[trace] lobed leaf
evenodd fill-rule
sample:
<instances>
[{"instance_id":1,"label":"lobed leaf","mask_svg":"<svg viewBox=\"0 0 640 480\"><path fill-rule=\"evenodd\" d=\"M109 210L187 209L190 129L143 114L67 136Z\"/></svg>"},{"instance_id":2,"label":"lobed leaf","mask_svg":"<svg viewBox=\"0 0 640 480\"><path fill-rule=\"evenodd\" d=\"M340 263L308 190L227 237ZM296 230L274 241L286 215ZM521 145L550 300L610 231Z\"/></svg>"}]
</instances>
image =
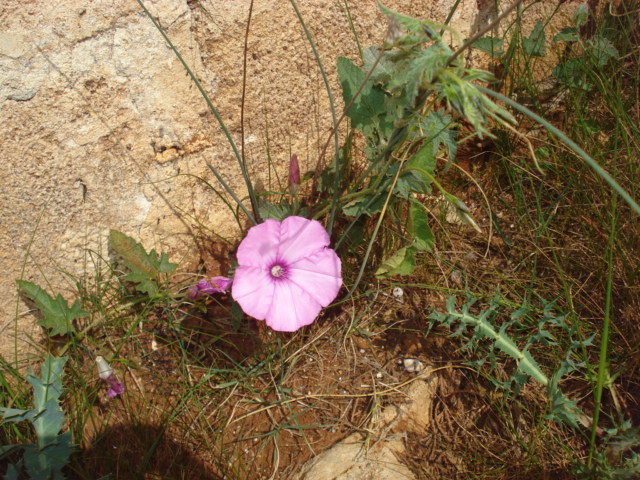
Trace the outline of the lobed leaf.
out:
<instances>
[{"instance_id":1,"label":"lobed leaf","mask_svg":"<svg viewBox=\"0 0 640 480\"><path fill-rule=\"evenodd\" d=\"M130 271L124 278L136 284L136 289L141 292L145 292L151 296L157 295L159 289L158 283L160 274L170 274L174 272L178 265L168 261L168 254L162 253L159 258L154 249L147 253L143 246L131 238L115 230L110 230L110 243L112 247L122 258L125 265Z\"/></svg>"},{"instance_id":2,"label":"lobed leaf","mask_svg":"<svg viewBox=\"0 0 640 480\"><path fill-rule=\"evenodd\" d=\"M89 315L89 312L83 310L79 301L76 299L70 308L66 300L59 294L55 299L39 286L30 282L17 279L17 283L20 289L36 306L43 316L43 318L38 320L38 324L43 327L50 330L50 335L65 335L76 331L72 323L75 319L84 317Z\"/></svg>"},{"instance_id":3,"label":"lobed leaf","mask_svg":"<svg viewBox=\"0 0 640 480\"><path fill-rule=\"evenodd\" d=\"M471 47L482 51L495 58L501 57L504 52L503 51L504 42L503 39L496 37L492 37L483 37L478 39L472 43Z\"/></svg>"},{"instance_id":4,"label":"lobed leaf","mask_svg":"<svg viewBox=\"0 0 640 480\"><path fill-rule=\"evenodd\" d=\"M346 114L352 121L353 127L362 130L364 127L373 123L376 116L385 112L385 93L376 86L369 80L360 91L358 97L354 100ZM361 68L357 66L350 60L344 57L339 57L337 61L337 68L342 89L345 106L351 102L366 77L366 73Z\"/></svg>"}]
</instances>

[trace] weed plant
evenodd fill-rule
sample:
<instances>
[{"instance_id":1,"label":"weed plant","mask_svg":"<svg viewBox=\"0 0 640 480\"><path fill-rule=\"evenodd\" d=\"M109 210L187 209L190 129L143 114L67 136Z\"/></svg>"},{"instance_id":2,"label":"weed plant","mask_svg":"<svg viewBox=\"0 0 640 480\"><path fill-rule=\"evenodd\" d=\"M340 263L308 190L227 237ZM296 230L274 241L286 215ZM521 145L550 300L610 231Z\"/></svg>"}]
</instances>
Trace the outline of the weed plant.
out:
<instances>
[{"instance_id":1,"label":"weed plant","mask_svg":"<svg viewBox=\"0 0 640 480\"><path fill-rule=\"evenodd\" d=\"M355 344L372 346L376 337L398 331L413 336L447 334L459 364L472 371L473 388L483 392L498 424L509 427L498 435L499 447L522 453L525 476L550 473L585 478L632 478L640 476L636 364L628 360L638 345L638 240L639 112L638 29L624 3L596 17L584 4L575 11L571 25L548 41L548 18L523 35L522 21L528 9L515 2L515 17L503 37L486 36L466 42L447 26L401 15L381 6L391 25L385 45L364 48L356 36L360 59L336 59L345 112L341 116L313 38L294 0L290 1L311 46L331 101L334 128L331 137L314 170L300 176L292 159L287 192L257 195L241 154L211 100L155 18L138 2L186 68L225 133L245 181L246 193L234 192L213 166L209 166L240 226L242 214L252 224L293 215L322 220L343 263L344 294L309 331L283 335L254 329L230 297L223 295L193 300L166 254L146 251L137 241L114 230L110 233L111 260L90 252L96 276L91 282L77 281L78 295L71 303L31 282L17 281L23 297L39 312L39 324L47 334L40 378L2 359L0 399L4 421L0 427L2 473L8 478L141 478L152 475L168 478L291 478L296 462L287 456L287 446L303 446L314 453L353 431L366 430L376 409L402 382L378 390L347 383L334 372L362 370ZM414 330L403 330L403 321L381 322L379 299L389 287L449 298L439 306L418 302ZM459 455L476 478L514 478L509 457L497 451L489 461L476 453L469 437L455 453L440 444L438 452ZM488 235L493 238L483 256L506 257L511 268L488 268L480 275L481 262L456 263L447 252ZM93 363L98 355L110 361L109 373L126 383L125 394L108 391ZM491 56L494 74L465 66L464 57L471 46ZM536 72L552 51L556 54L549 87ZM431 271L435 265L452 278L455 287L443 286ZM424 460L413 462L412 469L425 479L434 474ZM483 162L468 161L479 142L486 154ZM454 51L442 38L445 31L464 47ZM522 427L515 419L519 410L529 425ZM463 478L452 466L448 478ZM24 380L34 386L33 398Z\"/></svg>"}]
</instances>

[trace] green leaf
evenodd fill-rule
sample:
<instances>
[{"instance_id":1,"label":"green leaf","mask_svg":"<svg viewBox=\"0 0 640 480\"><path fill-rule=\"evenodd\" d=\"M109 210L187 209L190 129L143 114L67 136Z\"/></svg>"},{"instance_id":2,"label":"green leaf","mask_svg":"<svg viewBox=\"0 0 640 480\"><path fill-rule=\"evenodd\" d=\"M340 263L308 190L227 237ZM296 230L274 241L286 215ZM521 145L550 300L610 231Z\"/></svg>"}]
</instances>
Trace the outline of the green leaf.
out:
<instances>
[{"instance_id":1,"label":"green leaf","mask_svg":"<svg viewBox=\"0 0 640 480\"><path fill-rule=\"evenodd\" d=\"M575 27L565 27L557 34L553 37L554 42L564 41L567 42L575 42L579 40L579 36L578 31Z\"/></svg>"},{"instance_id":2,"label":"green leaf","mask_svg":"<svg viewBox=\"0 0 640 480\"><path fill-rule=\"evenodd\" d=\"M267 201L262 202L258 209L260 217L264 220L269 219L274 219L280 221L293 214L291 204L290 206L286 200L282 200L280 204L271 203Z\"/></svg>"},{"instance_id":3,"label":"green leaf","mask_svg":"<svg viewBox=\"0 0 640 480\"><path fill-rule=\"evenodd\" d=\"M577 7L572 16L572 21L575 26L579 28L585 25L587 21L589 14L589 9L587 3L582 3Z\"/></svg>"},{"instance_id":4,"label":"green leaf","mask_svg":"<svg viewBox=\"0 0 640 480\"><path fill-rule=\"evenodd\" d=\"M407 188L417 193L430 193L433 176L436 165L436 157L430 143L428 143L418 150L404 165L402 173L398 179L398 184L407 183ZM408 194L402 197L408 199Z\"/></svg>"},{"instance_id":5,"label":"green leaf","mask_svg":"<svg viewBox=\"0 0 640 480\"><path fill-rule=\"evenodd\" d=\"M433 80L433 75L444 67L452 52L440 44L435 44L430 47L423 50L407 64L406 71L404 75L399 74L393 77L389 84L392 89L394 84L401 84L406 92L403 96L407 106L413 107L415 103L415 99L419 92L420 88L427 87Z\"/></svg>"},{"instance_id":6,"label":"green leaf","mask_svg":"<svg viewBox=\"0 0 640 480\"><path fill-rule=\"evenodd\" d=\"M545 38L544 25L541 21L537 21L529 37L523 38L522 42L523 48L528 55L533 56L541 57L545 55Z\"/></svg>"},{"instance_id":7,"label":"green leaf","mask_svg":"<svg viewBox=\"0 0 640 480\"><path fill-rule=\"evenodd\" d=\"M432 174L435 170L436 157L440 150L441 145L445 147L447 154L447 164L445 171L451 163L455 160L457 151L456 132L453 130L456 125L450 116L438 110L432 110L420 120L420 129L425 139L427 139L432 150L433 158L429 158L429 170Z\"/></svg>"},{"instance_id":8,"label":"green leaf","mask_svg":"<svg viewBox=\"0 0 640 480\"><path fill-rule=\"evenodd\" d=\"M110 242L112 247L122 258L125 265L130 271L124 278L136 284L136 289L141 292L144 292L152 296L156 295L159 291L158 283L160 274L170 274L174 272L178 265L168 261L168 254L162 253L159 259L154 249L147 253L141 245L131 238L115 230L110 230Z\"/></svg>"},{"instance_id":9,"label":"green leaf","mask_svg":"<svg viewBox=\"0 0 640 480\"><path fill-rule=\"evenodd\" d=\"M390 52L385 52L378 62L370 77L373 83L387 83L396 73L395 63L393 60L395 54ZM363 67L365 72L369 72L373 67L380 54L381 50L377 46L372 46L363 51Z\"/></svg>"},{"instance_id":10,"label":"green leaf","mask_svg":"<svg viewBox=\"0 0 640 480\"><path fill-rule=\"evenodd\" d=\"M241 325L244 318L244 313L242 309L239 304L235 301L233 301L231 307L231 323L233 328L236 332L240 330Z\"/></svg>"},{"instance_id":11,"label":"green leaf","mask_svg":"<svg viewBox=\"0 0 640 480\"><path fill-rule=\"evenodd\" d=\"M409 208L410 231L415 241L414 245L418 249L424 251L431 251L434 245L435 241L433 233L428 223L428 219L426 213L422 204L413 198Z\"/></svg>"},{"instance_id":12,"label":"green leaf","mask_svg":"<svg viewBox=\"0 0 640 480\"><path fill-rule=\"evenodd\" d=\"M559 64L553 69L552 74L560 82L571 88L580 88L589 91L593 86L586 80L585 69L585 61L581 58L573 58Z\"/></svg>"},{"instance_id":13,"label":"green leaf","mask_svg":"<svg viewBox=\"0 0 640 480\"><path fill-rule=\"evenodd\" d=\"M503 53L503 47L504 43L503 39L495 37L483 37L478 39L472 43L471 47L482 51L495 58L501 57Z\"/></svg>"},{"instance_id":14,"label":"green leaf","mask_svg":"<svg viewBox=\"0 0 640 480\"><path fill-rule=\"evenodd\" d=\"M380 194L366 194L348 203L342 208L345 215L354 217L363 215L371 216L381 211L385 202L385 196Z\"/></svg>"},{"instance_id":15,"label":"green leaf","mask_svg":"<svg viewBox=\"0 0 640 480\"><path fill-rule=\"evenodd\" d=\"M428 41L436 35L432 27L436 24L426 21L417 19L400 14L379 3L380 9L388 18L403 27L402 35L394 42L394 45L413 45L423 43Z\"/></svg>"},{"instance_id":16,"label":"green leaf","mask_svg":"<svg viewBox=\"0 0 640 480\"><path fill-rule=\"evenodd\" d=\"M385 278L396 275L409 275L416 269L416 262L415 255L417 251L416 247L408 246L409 247L404 247L395 252L391 257L387 258L374 274L379 278Z\"/></svg>"},{"instance_id":17,"label":"green leaf","mask_svg":"<svg viewBox=\"0 0 640 480\"><path fill-rule=\"evenodd\" d=\"M44 318L38 320L38 324L43 327L50 330L50 335L65 335L76 331L72 323L75 319L88 316L89 312L83 310L79 301L76 299L70 308L66 300L59 294L55 299L39 286L33 283L27 281L17 280L18 287L36 306Z\"/></svg>"},{"instance_id":18,"label":"green leaf","mask_svg":"<svg viewBox=\"0 0 640 480\"><path fill-rule=\"evenodd\" d=\"M597 34L593 39L588 41L589 53L597 65L601 67L605 66L610 60L618 57L619 53L610 40Z\"/></svg>"},{"instance_id":19,"label":"green leaf","mask_svg":"<svg viewBox=\"0 0 640 480\"><path fill-rule=\"evenodd\" d=\"M347 116L352 120L353 128L362 129L373 122L376 116L385 112L385 93L381 90L369 80L362 89L347 112ZM350 60L344 57L339 57L337 61L337 68L342 89L343 97L346 106L350 103L363 82L366 76L364 71Z\"/></svg>"}]
</instances>

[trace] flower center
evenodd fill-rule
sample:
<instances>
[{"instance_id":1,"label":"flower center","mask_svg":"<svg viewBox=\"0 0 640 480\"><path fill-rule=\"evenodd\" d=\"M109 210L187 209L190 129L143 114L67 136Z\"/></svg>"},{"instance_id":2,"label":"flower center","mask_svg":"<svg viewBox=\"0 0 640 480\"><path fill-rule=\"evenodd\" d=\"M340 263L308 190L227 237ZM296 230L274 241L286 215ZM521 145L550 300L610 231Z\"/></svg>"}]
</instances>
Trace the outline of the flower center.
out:
<instances>
[{"instance_id":1,"label":"flower center","mask_svg":"<svg viewBox=\"0 0 640 480\"><path fill-rule=\"evenodd\" d=\"M274 265L273 267L272 265L270 272L273 277L278 278L282 277L285 273L283 267L280 265Z\"/></svg>"}]
</instances>

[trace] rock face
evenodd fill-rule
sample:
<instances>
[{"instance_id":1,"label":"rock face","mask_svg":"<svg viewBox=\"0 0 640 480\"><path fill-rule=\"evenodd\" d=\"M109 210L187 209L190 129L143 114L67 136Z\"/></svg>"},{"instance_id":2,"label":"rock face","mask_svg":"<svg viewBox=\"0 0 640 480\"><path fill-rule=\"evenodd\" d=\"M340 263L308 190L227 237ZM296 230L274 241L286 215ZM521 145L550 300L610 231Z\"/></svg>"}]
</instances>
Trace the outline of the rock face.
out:
<instances>
[{"instance_id":1,"label":"rock face","mask_svg":"<svg viewBox=\"0 0 640 480\"><path fill-rule=\"evenodd\" d=\"M410 434L424 435L432 417L432 406L438 390L439 379L433 374L424 373L406 389L405 398L386 407L372 427L374 438L368 441L360 434L353 434L311 460L303 467L295 480L414 480L417 476L401 461L406 451L403 438Z\"/></svg>"},{"instance_id":2,"label":"rock face","mask_svg":"<svg viewBox=\"0 0 640 480\"><path fill-rule=\"evenodd\" d=\"M39 331L23 302L16 297L15 279L23 278L70 297L78 281L92 282L96 264L107 255L106 236L111 227L133 236L148 248L169 253L174 262L195 258L198 234L234 239L240 231L233 214L204 181L220 188L205 164L210 161L242 198L245 189L238 164L228 141L185 69L139 4L135 0L46 2L7 0L0 7L0 154L4 167L0 187L0 354L12 359L39 339ZM297 152L303 172L313 167L332 125L326 92L311 50L291 4L280 0L256 0L253 6L248 44L244 131L241 127L243 48L250 3L246 0L147 0L143 2L171 39L217 108L239 150L244 146L247 167L259 187L278 189L277 173L282 180L290 153ZM324 2L299 0L299 8L313 36L331 80L340 113L340 93L335 72L335 59L340 55L357 58L357 49L343 1ZM381 44L386 32L386 21L372 2L350 2L350 15L362 45ZM397 0L387 2L391 9L442 22L455 0L424 2ZM466 35L496 14L479 10L475 1L463 1L452 21Z\"/></svg>"}]
</instances>

